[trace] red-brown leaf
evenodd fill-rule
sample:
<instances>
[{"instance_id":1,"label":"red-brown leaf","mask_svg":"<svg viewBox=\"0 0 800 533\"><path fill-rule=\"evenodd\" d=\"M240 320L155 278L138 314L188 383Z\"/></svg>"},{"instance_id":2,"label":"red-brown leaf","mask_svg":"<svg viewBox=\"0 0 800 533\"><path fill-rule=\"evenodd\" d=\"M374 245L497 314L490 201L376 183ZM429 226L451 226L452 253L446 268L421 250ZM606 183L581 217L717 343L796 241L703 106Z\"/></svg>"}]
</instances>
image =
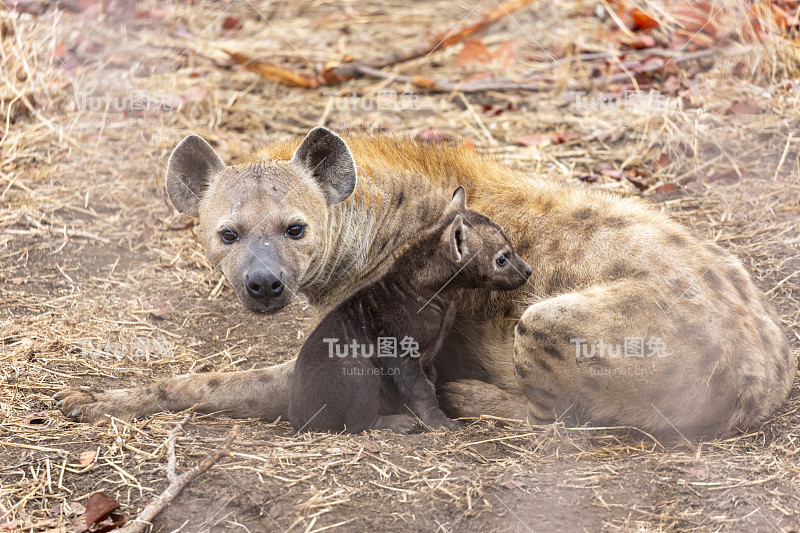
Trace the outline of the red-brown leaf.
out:
<instances>
[{"instance_id":1,"label":"red-brown leaf","mask_svg":"<svg viewBox=\"0 0 800 533\"><path fill-rule=\"evenodd\" d=\"M53 56L57 57L58 58L63 58L66 54L66 48L65 43L61 42L63 43L59 43L53 48L52 52Z\"/></svg>"},{"instance_id":2,"label":"red-brown leaf","mask_svg":"<svg viewBox=\"0 0 800 533\"><path fill-rule=\"evenodd\" d=\"M565 131L567 132L560 133L555 135L554 140L555 144L560 144L570 142L578 139L581 137L579 133L572 131Z\"/></svg>"},{"instance_id":3,"label":"red-brown leaf","mask_svg":"<svg viewBox=\"0 0 800 533\"><path fill-rule=\"evenodd\" d=\"M456 62L456 66L464 66L483 63L487 63L492 60L492 55L481 41L476 39L468 39L464 44Z\"/></svg>"},{"instance_id":4,"label":"red-brown leaf","mask_svg":"<svg viewBox=\"0 0 800 533\"><path fill-rule=\"evenodd\" d=\"M435 143L442 142L445 138L445 134L440 130L431 128L427 128L416 133L416 137L420 140L424 142L431 143Z\"/></svg>"},{"instance_id":5,"label":"red-brown leaf","mask_svg":"<svg viewBox=\"0 0 800 533\"><path fill-rule=\"evenodd\" d=\"M600 173L605 176L610 177L614 179L621 179L623 174L620 170L618 170L606 167L600 169Z\"/></svg>"},{"instance_id":6,"label":"red-brown leaf","mask_svg":"<svg viewBox=\"0 0 800 533\"><path fill-rule=\"evenodd\" d=\"M668 184L664 184L657 187L652 191L655 193L664 193L673 191L677 189L677 185L673 183L666 183Z\"/></svg>"},{"instance_id":7,"label":"red-brown leaf","mask_svg":"<svg viewBox=\"0 0 800 533\"><path fill-rule=\"evenodd\" d=\"M240 19L230 16L225 18L222 24L223 30L231 30L243 28Z\"/></svg>"},{"instance_id":8,"label":"red-brown leaf","mask_svg":"<svg viewBox=\"0 0 800 533\"><path fill-rule=\"evenodd\" d=\"M80 453L79 458L80 465L87 466L92 463L95 459L97 454L96 450L88 450Z\"/></svg>"},{"instance_id":9,"label":"red-brown leaf","mask_svg":"<svg viewBox=\"0 0 800 533\"><path fill-rule=\"evenodd\" d=\"M631 48L636 49L642 49L651 48L656 45L656 41L652 36L648 35L636 35L633 39L628 40L626 44Z\"/></svg>"},{"instance_id":10,"label":"red-brown leaf","mask_svg":"<svg viewBox=\"0 0 800 533\"><path fill-rule=\"evenodd\" d=\"M669 156L666 152L662 152L659 157L658 160L654 161L654 165L656 172L657 172L666 167L669 163Z\"/></svg>"},{"instance_id":11,"label":"red-brown leaf","mask_svg":"<svg viewBox=\"0 0 800 533\"><path fill-rule=\"evenodd\" d=\"M117 501L112 499L103 492L95 492L90 497L86 506L85 521L88 526L103 521L114 511L120 508L121 504Z\"/></svg>"},{"instance_id":12,"label":"red-brown leaf","mask_svg":"<svg viewBox=\"0 0 800 533\"><path fill-rule=\"evenodd\" d=\"M514 63L515 56L514 55L514 48L511 42L505 41L507 42L500 43L492 58L492 62L497 65L503 67L507 67Z\"/></svg>"},{"instance_id":13,"label":"red-brown leaf","mask_svg":"<svg viewBox=\"0 0 800 533\"><path fill-rule=\"evenodd\" d=\"M551 140L552 134L532 134L525 136L518 137L514 140L518 143L527 146L533 146L538 147Z\"/></svg>"},{"instance_id":14,"label":"red-brown leaf","mask_svg":"<svg viewBox=\"0 0 800 533\"><path fill-rule=\"evenodd\" d=\"M171 307L169 303L158 300L154 300L149 304L153 307L150 311L151 316L158 319L165 320L171 318Z\"/></svg>"},{"instance_id":15,"label":"red-brown leaf","mask_svg":"<svg viewBox=\"0 0 800 533\"><path fill-rule=\"evenodd\" d=\"M659 22L654 19L642 11L636 8L632 8L631 14L633 21L634 26L639 29L643 30L647 30L655 28L659 26Z\"/></svg>"}]
</instances>

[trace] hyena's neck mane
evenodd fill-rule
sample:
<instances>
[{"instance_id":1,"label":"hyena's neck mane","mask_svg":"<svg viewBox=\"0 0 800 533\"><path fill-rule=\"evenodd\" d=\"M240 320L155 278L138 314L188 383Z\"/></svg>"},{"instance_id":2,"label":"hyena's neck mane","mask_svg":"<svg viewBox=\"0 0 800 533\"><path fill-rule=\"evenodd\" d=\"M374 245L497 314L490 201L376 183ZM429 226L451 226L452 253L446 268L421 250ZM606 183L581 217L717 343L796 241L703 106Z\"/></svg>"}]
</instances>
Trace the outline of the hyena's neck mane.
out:
<instances>
[{"instance_id":1,"label":"hyena's neck mane","mask_svg":"<svg viewBox=\"0 0 800 533\"><path fill-rule=\"evenodd\" d=\"M371 176L359 175L359 182L351 198L331 210L326 245L317 257L301 287L303 293L313 305L324 309L334 306L364 285L382 276L419 236L437 222L449 200L445 187L437 187L428 181L424 175L415 172L403 175L398 173Z\"/></svg>"}]
</instances>

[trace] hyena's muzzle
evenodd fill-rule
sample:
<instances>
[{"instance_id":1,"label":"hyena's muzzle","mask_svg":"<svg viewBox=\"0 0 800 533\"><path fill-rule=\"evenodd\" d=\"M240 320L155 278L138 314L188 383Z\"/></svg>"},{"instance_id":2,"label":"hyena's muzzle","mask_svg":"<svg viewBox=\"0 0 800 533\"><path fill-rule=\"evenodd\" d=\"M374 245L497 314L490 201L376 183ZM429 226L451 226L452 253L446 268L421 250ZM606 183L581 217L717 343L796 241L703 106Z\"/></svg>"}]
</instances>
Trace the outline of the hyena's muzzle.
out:
<instances>
[{"instance_id":1,"label":"hyena's muzzle","mask_svg":"<svg viewBox=\"0 0 800 533\"><path fill-rule=\"evenodd\" d=\"M292 299L292 290L287 288L293 281L294 276L291 270L284 265L274 243L251 237L246 242L247 253L236 270L229 278L233 284L242 301L247 308L254 311L271 312L277 312L287 305Z\"/></svg>"}]
</instances>

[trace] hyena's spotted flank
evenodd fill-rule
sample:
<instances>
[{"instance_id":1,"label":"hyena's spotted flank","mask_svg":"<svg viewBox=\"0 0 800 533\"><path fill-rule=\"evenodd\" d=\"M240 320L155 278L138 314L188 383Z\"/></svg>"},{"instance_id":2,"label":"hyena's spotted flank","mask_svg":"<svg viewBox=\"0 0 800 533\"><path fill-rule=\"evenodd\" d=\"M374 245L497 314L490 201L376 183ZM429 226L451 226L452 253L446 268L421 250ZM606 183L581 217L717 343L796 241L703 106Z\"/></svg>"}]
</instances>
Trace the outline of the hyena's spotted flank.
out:
<instances>
[{"instance_id":1,"label":"hyena's spotted flank","mask_svg":"<svg viewBox=\"0 0 800 533\"><path fill-rule=\"evenodd\" d=\"M458 184L470 191L471 207L500 223L533 272L527 285L510 292L474 291L461 300L455 322L437 358L440 400L450 416L489 414L549 422L570 411L593 423L632 425L653 432L708 436L760 423L787 398L797 366L771 305L733 255L691 233L644 202L527 175L453 145L421 143L405 136L351 132L339 136L317 127L306 137L267 145L240 165L226 166L209 145L197 136L189 136L176 147L168 168L167 187L173 203L181 211L198 217L203 242L211 262L219 265L241 301L253 311L277 312L297 293L324 312L331 309L391 265L394 252L434 222ZM248 372L181 376L152 386L91 394L71 391L58 393L65 414L94 421L105 413L129 417L196 405L201 411L227 411L235 416L285 417L292 363ZM641 348L643 357L614 354L627 343L628 349Z\"/></svg>"}]
</instances>

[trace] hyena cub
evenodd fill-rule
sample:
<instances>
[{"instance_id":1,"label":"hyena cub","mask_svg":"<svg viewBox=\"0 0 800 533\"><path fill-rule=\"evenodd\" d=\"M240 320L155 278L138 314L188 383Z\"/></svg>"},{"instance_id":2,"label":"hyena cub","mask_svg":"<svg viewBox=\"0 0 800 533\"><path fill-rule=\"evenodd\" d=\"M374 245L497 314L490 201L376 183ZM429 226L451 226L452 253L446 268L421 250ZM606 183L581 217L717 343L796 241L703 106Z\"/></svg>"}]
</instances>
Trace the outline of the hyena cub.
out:
<instances>
[{"instance_id":1,"label":"hyena cub","mask_svg":"<svg viewBox=\"0 0 800 533\"><path fill-rule=\"evenodd\" d=\"M296 429L358 433L366 429L389 429L404 434L415 427L417 417L425 427L454 429L459 425L447 417L439 407L434 387L433 360L455 318L456 304L462 289L510 290L520 287L530 277L531 267L517 255L508 239L499 226L481 214L466 210L464 189L459 187L439 221L400 255L385 274L362 288L328 314L311 334L301 350L295 366L289 401L289 420ZM380 336L387 344L401 349L390 350L378 341Z\"/></svg>"}]
</instances>

